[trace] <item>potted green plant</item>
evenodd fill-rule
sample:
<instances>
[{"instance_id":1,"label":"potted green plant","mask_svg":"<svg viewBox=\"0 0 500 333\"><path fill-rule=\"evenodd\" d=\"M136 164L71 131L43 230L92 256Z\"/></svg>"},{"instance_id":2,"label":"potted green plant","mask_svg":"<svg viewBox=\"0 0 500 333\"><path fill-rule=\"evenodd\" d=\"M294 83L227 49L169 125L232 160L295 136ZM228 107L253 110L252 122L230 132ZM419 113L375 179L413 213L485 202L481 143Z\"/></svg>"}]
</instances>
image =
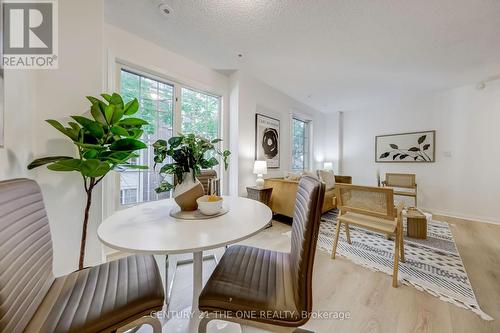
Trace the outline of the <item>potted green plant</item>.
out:
<instances>
[{"instance_id":1,"label":"potted green plant","mask_svg":"<svg viewBox=\"0 0 500 333\"><path fill-rule=\"evenodd\" d=\"M182 134L172 137L168 140L158 140L153 144L155 165L162 163L167 157L171 158L173 162L163 165L159 171L160 175L164 177L159 186L155 191L159 193L174 189L173 196L176 202L180 207L182 211L192 211L197 209L197 205L196 200L204 194L203 186L195 177L200 174L201 169L209 169L219 164L219 160L215 156L221 156L226 170L228 166L228 157L231 155L229 150L221 150L216 146L222 139L209 140L191 133L186 135ZM176 179L177 185L175 186L166 179L166 175L174 175Z\"/></svg>"},{"instance_id":2,"label":"potted green plant","mask_svg":"<svg viewBox=\"0 0 500 333\"><path fill-rule=\"evenodd\" d=\"M83 269L84 265L85 249L90 208L92 201L92 193L95 188L110 171L116 169L132 168L147 169L148 167L129 163L130 159L138 157L137 151L148 147L138 139L143 135L142 127L149 123L141 119L130 117L138 111L139 105L137 98L125 103L118 93L102 94L104 100L94 97L87 97L91 104L90 110L92 118L81 116L72 116L73 121L68 122L68 127L63 126L60 122L50 119L45 121L71 139L76 149L78 157L64 156L53 156L36 159L28 165L28 170L47 164L47 168L54 171L76 171L82 175L84 189L86 193L86 202L84 214L80 248L79 269Z\"/></svg>"}]
</instances>

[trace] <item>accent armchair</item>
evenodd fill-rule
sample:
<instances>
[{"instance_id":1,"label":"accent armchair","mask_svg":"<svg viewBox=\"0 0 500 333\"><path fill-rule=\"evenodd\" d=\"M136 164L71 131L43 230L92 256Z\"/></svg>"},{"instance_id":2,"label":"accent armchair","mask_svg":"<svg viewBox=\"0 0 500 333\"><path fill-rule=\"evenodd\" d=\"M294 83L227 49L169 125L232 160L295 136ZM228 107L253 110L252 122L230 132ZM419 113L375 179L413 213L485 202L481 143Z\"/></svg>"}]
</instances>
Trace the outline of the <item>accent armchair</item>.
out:
<instances>
[{"instance_id":1,"label":"accent armchair","mask_svg":"<svg viewBox=\"0 0 500 333\"><path fill-rule=\"evenodd\" d=\"M394 195L413 197L415 201L415 206L417 206L417 192L416 175L414 174L390 173L386 173L386 179L382 183L382 187L401 188L408 190L395 190Z\"/></svg>"},{"instance_id":2,"label":"accent armchair","mask_svg":"<svg viewBox=\"0 0 500 333\"><path fill-rule=\"evenodd\" d=\"M204 288L199 298L199 309L207 315L199 324L199 333L205 333L208 322L214 319L231 321L246 325L257 326L264 324L274 325L273 332L309 332L297 328L307 322L312 311L312 277L315 253L325 189L325 185L313 178L305 176L298 183L291 240L291 253L285 253L239 245L229 247Z\"/></svg>"},{"instance_id":3,"label":"accent armchair","mask_svg":"<svg viewBox=\"0 0 500 333\"><path fill-rule=\"evenodd\" d=\"M344 223L347 241L351 245L351 240L349 226L353 225L373 231L395 236L393 276L392 287L398 287L398 268L399 258L404 263L404 246L402 216L403 203L400 203L397 208L394 207L393 190L388 188L371 187L342 184L338 184L336 188L339 207L339 214L337 220L336 231L333 246L332 255L332 259L335 259L341 225Z\"/></svg>"},{"instance_id":4,"label":"accent armchair","mask_svg":"<svg viewBox=\"0 0 500 333\"><path fill-rule=\"evenodd\" d=\"M146 323L152 325L155 333L161 332L161 324L158 319L150 316L151 312L161 310L164 302L164 294L159 271L152 256L131 256L94 267L84 269L55 279L52 272L52 245L49 225L43 202L42 194L36 182L26 179L0 181L0 332L18 333L23 332L51 333L84 332L122 332Z\"/></svg>"}]
</instances>

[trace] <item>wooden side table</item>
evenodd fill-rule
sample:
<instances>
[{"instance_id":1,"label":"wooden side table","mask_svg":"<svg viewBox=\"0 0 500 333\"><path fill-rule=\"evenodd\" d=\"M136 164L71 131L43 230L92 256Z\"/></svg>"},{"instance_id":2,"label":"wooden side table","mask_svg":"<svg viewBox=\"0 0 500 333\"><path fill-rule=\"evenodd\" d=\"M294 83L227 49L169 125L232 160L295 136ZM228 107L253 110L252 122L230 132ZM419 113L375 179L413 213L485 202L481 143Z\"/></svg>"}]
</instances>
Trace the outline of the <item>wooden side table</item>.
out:
<instances>
[{"instance_id":1,"label":"wooden side table","mask_svg":"<svg viewBox=\"0 0 500 333\"><path fill-rule=\"evenodd\" d=\"M271 187L258 188L258 187L253 186L251 187L247 187L247 194L248 198L259 201L263 203L268 206L269 206L269 204L273 188Z\"/></svg>"},{"instance_id":2,"label":"wooden side table","mask_svg":"<svg viewBox=\"0 0 500 333\"><path fill-rule=\"evenodd\" d=\"M410 207L412 208L408 208L406 215L407 219L407 236L409 237L421 239L427 239L427 219L423 212L416 208Z\"/></svg>"},{"instance_id":3,"label":"wooden side table","mask_svg":"<svg viewBox=\"0 0 500 333\"><path fill-rule=\"evenodd\" d=\"M263 203L269 207L269 204L273 188L269 187L259 188L255 186L251 186L253 187L247 187L247 197L254 200L259 201ZM272 219L268 224L267 228L269 228L273 226Z\"/></svg>"}]
</instances>

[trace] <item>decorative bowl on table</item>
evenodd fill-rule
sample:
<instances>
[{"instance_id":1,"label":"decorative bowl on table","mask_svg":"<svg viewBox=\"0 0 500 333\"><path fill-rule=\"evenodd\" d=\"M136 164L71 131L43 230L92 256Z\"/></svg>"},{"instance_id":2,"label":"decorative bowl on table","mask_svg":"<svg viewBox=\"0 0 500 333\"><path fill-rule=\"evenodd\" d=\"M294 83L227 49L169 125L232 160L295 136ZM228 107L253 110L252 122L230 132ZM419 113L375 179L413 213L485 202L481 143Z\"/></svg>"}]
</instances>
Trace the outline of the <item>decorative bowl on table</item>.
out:
<instances>
[{"instance_id":1,"label":"decorative bowl on table","mask_svg":"<svg viewBox=\"0 0 500 333\"><path fill-rule=\"evenodd\" d=\"M198 208L202 214L207 215L215 215L219 213L223 210L223 198L219 196L213 195L204 195L196 200L197 204L198 204Z\"/></svg>"}]
</instances>

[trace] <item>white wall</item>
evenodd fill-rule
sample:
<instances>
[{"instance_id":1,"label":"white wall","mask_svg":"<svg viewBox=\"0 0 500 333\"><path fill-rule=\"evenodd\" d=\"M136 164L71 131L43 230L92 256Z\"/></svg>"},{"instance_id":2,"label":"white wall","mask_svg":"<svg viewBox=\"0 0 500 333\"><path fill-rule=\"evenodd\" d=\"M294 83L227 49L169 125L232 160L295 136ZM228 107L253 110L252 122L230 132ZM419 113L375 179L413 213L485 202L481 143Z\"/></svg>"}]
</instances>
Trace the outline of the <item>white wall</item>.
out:
<instances>
[{"instance_id":1,"label":"white wall","mask_svg":"<svg viewBox=\"0 0 500 333\"><path fill-rule=\"evenodd\" d=\"M344 174L353 176L353 182L359 184L376 185L376 174L379 169L382 176L387 172L407 172L416 174L419 188L419 206L432 212L477 220L500 222L500 175L498 168L500 161L500 132L498 128L500 121L500 82L489 83L485 90L478 90L473 86L467 86L435 94L397 102L391 105L375 106L369 110L344 112L343 158ZM374 139L376 135L408 132L422 130L436 130L436 162L431 164L395 163L382 163L378 164L374 162ZM450 152L451 156L447 157L445 152Z\"/></svg>"},{"instance_id":2,"label":"white wall","mask_svg":"<svg viewBox=\"0 0 500 333\"><path fill-rule=\"evenodd\" d=\"M14 178L27 177L28 173L26 166L30 163L33 158L34 150L34 141L35 136L33 133L36 114L35 109L35 72L31 71L9 70L5 70L4 75L5 89L4 108L5 112L4 117L4 147L0 149L0 179L9 179Z\"/></svg>"},{"instance_id":3,"label":"white wall","mask_svg":"<svg viewBox=\"0 0 500 333\"><path fill-rule=\"evenodd\" d=\"M241 71L233 74L231 78L232 92L238 92L237 110L230 110L237 112L238 120L236 125L231 124L231 130L238 139L238 185L238 195L246 195L246 186L254 186L256 177L252 174L255 157L255 113L262 113L280 120L280 169L269 169L267 177L282 177L285 171L291 170L291 153L290 140L291 114L295 112L306 116L313 121L314 135L313 140L314 144L313 155L313 170L322 164L325 155L324 150L325 115L295 100L274 88L256 79L250 75Z\"/></svg>"},{"instance_id":4,"label":"white wall","mask_svg":"<svg viewBox=\"0 0 500 333\"><path fill-rule=\"evenodd\" d=\"M321 161L321 160L333 163L333 170L335 174L342 174L341 164L342 136L342 128L341 130L342 123L341 119L342 115L342 112L333 112L325 115L325 119L323 123L324 131L323 129L324 136L321 138L320 143L322 146L323 157L319 156L317 161ZM320 164L317 168L323 168Z\"/></svg>"},{"instance_id":5,"label":"white wall","mask_svg":"<svg viewBox=\"0 0 500 333\"><path fill-rule=\"evenodd\" d=\"M52 155L76 155L73 144L64 136L43 121L50 118L65 122L70 115L81 114L88 110L88 103L84 96L91 95L96 96L102 92L103 54L102 38L103 20L103 3L99 0L65 0L59 2L59 70L39 70L36 74L36 107L30 116L34 119L34 152L37 157ZM77 269L85 196L81 176L74 172L63 173L50 171L43 167L29 172L28 176L37 180L41 186L50 222L54 248L54 271L57 276ZM102 196L98 187L94 192L91 220L88 231L86 264L91 265L101 261L101 249L96 234L97 223L100 219L102 209L101 204ZM7 122L7 126L17 125ZM10 109L8 113L18 111Z\"/></svg>"},{"instance_id":6,"label":"white wall","mask_svg":"<svg viewBox=\"0 0 500 333\"><path fill-rule=\"evenodd\" d=\"M229 87L230 101L229 105L230 109L230 115L229 119L230 125L230 129L229 133L230 137L230 149L231 153L230 157L229 176L230 180L229 193L231 195L238 195L239 191L238 185L239 169L239 130L238 132L239 124L239 110L240 88L239 89L240 76L240 72L235 72L230 76Z\"/></svg>"}]
</instances>

